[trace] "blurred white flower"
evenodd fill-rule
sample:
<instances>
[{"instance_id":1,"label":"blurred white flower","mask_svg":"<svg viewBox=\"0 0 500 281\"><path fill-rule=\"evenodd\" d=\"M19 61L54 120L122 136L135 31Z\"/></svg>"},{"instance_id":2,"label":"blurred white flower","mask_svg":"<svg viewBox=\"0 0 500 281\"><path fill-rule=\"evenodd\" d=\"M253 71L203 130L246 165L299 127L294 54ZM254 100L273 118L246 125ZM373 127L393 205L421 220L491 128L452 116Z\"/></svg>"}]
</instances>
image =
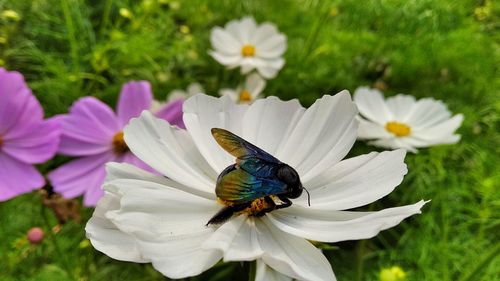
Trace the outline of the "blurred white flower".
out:
<instances>
[{"instance_id":1,"label":"blurred white flower","mask_svg":"<svg viewBox=\"0 0 500 281\"><path fill-rule=\"evenodd\" d=\"M225 88L220 90L219 93L222 96L226 95L230 97L234 101L240 103L250 103L259 97L259 96L265 88L266 82L259 74L253 73L246 77L244 84L239 86L235 89L229 89Z\"/></svg>"},{"instance_id":2,"label":"blurred white flower","mask_svg":"<svg viewBox=\"0 0 500 281\"><path fill-rule=\"evenodd\" d=\"M205 93L204 89L203 88L200 84L195 82L196 83L192 83L187 87L186 91L178 89L176 89L170 92L168 96L168 101L170 101L178 99L188 99L188 98L200 93Z\"/></svg>"},{"instance_id":3,"label":"blurred white flower","mask_svg":"<svg viewBox=\"0 0 500 281\"><path fill-rule=\"evenodd\" d=\"M193 96L200 93L204 93L204 90L202 86L198 83L194 82L189 85L186 91L178 89L174 89L169 93L167 98L166 101L163 101L153 100L150 110L155 113L161 110L169 103L179 100L185 100L192 96Z\"/></svg>"},{"instance_id":4,"label":"blurred white flower","mask_svg":"<svg viewBox=\"0 0 500 281\"><path fill-rule=\"evenodd\" d=\"M246 74L255 69L259 72L261 76L267 79L274 78L285 62L282 56L286 49L286 36L278 31L274 24L266 22L258 26L252 17L245 17L240 20L234 20L227 23L224 28L218 27L213 28L211 34L211 43L214 50L209 52L212 57L220 63L231 68L241 67L241 73Z\"/></svg>"},{"instance_id":5,"label":"blurred white flower","mask_svg":"<svg viewBox=\"0 0 500 281\"><path fill-rule=\"evenodd\" d=\"M373 140L369 144L386 148L403 148L409 151L416 153L418 148L431 146L441 144L452 144L460 141L460 135L454 133L461 124L463 120L463 114L457 114L452 117L450 112L442 101L435 100L431 98L424 98L417 101L413 96L400 94L386 99L379 90L373 89L366 87L361 87L355 90L354 100L361 115L358 117L360 122L358 132L358 139L369 139Z\"/></svg>"},{"instance_id":6,"label":"blurred white flower","mask_svg":"<svg viewBox=\"0 0 500 281\"><path fill-rule=\"evenodd\" d=\"M402 180L407 171L404 161L405 151L401 150L371 153L343 160L355 142L357 131L356 108L346 91L333 96L324 96L306 110L295 100L285 102L273 97L257 100L251 104L236 104L226 96L216 98L199 94L184 102L184 120L187 130L179 129L145 111L140 117L131 121L125 131L125 141L133 153L164 176L155 175L128 164L109 163L107 181L103 187L105 192L86 228L87 236L96 249L115 259L142 263L151 262L154 267L169 278L183 278L197 275L212 267L221 259L225 261L257 261L256 280L308 280L333 281L335 277L329 261L310 241L335 242L373 237L380 231L394 226L413 214L419 214L424 202L372 212L343 211L368 204L389 194ZM218 145L210 132L213 127L224 128L238 135L296 169L302 183L310 192L311 206L305 194L294 200L291 206L270 212L260 217L247 213L241 213L221 225L206 225L210 218L222 208L214 192L218 175L228 166L235 163L235 159Z\"/></svg>"}]
</instances>

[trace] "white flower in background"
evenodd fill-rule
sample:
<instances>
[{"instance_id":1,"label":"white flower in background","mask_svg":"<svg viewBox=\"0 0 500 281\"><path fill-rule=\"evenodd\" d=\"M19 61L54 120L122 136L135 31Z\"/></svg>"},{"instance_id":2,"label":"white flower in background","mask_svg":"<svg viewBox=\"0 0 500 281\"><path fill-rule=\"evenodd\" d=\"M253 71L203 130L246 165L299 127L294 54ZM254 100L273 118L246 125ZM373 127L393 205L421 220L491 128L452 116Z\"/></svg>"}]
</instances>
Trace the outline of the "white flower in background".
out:
<instances>
[{"instance_id":1,"label":"white flower in background","mask_svg":"<svg viewBox=\"0 0 500 281\"><path fill-rule=\"evenodd\" d=\"M192 83L187 87L186 91L178 89L176 89L170 92L168 96L168 101L170 101L178 99L183 99L185 100L197 94L201 93L205 93L205 91L202 86L198 83L194 82L196 83Z\"/></svg>"},{"instance_id":2,"label":"white flower in background","mask_svg":"<svg viewBox=\"0 0 500 281\"><path fill-rule=\"evenodd\" d=\"M463 120L463 114L458 114L452 117L450 112L442 101L435 100L431 98L424 98L417 101L413 96L400 94L390 97L385 100L381 92L375 89L371 89L367 87L361 87L355 90L354 100L362 117L359 117L360 123L358 131L358 139L373 139L369 144L386 148L403 148L409 151L416 153L418 148L441 144L452 144L460 141L460 135L454 134L456 130L461 124Z\"/></svg>"},{"instance_id":3,"label":"white flower in background","mask_svg":"<svg viewBox=\"0 0 500 281\"><path fill-rule=\"evenodd\" d=\"M380 231L394 226L413 214L419 214L424 202L372 212L343 211L368 204L389 194L402 180L407 171L404 150L375 152L343 160L355 142L357 131L356 108L345 90L334 96L324 96L307 109L303 108L297 100L282 101L274 97L259 99L251 104L236 104L227 97L216 98L205 95L197 95L184 102L184 120L187 130L181 130L147 112L130 122L125 131L125 141L133 153L164 176L155 175L128 164L108 163L108 177L104 186L105 192L86 228L87 235L96 249L115 259L142 263L151 262L156 269L170 278L183 278L197 275L212 267L221 259L225 261L257 261L256 280L336 280L329 261L310 241L333 242L373 237ZM273 211L261 217L249 216L243 213L232 218L222 225L206 225L210 218L222 208L215 195L216 179L223 169L235 162L234 158L217 144L211 134L213 127L224 128L240 136L291 166L299 173L302 184L310 191L310 207L305 192L289 207Z\"/></svg>"},{"instance_id":4,"label":"white flower in background","mask_svg":"<svg viewBox=\"0 0 500 281\"><path fill-rule=\"evenodd\" d=\"M230 97L234 101L240 103L250 103L259 97L265 87L266 81L260 77L257 73L253 73L246 77L244 84L239 86L235 89L221 89L218 93L222 96L226 95Z\"/></svg>"},{"instance_id":5,"label":"white flower in background","mask_svg":"<svg viewBox=\"0 0 500 281\"><path fill-rule=\"evenodd\" d=\"M267 22L257 25L255 21L252 17L245 17L240 20L234 20L227 23L224 28L218 27L213 28L211 34L211 43L214 50L209 52L212 57L220 63L231 68L241 67L241 73L246 74L255 69L266 79L274 78L285 62L282 56L286 49L286 36L278 31L275 25Z\"/></svg>"},{"instance_id":6,"label":"white flower in background","mask_svg":"<svg viewBox=\"0 0 500 281\"><path fill-rule=\"evenodd\" d=\"M204 89L203 88L200 84L195 82L196 83L192 83L187 87L186 91L178 89L175 89L170 92L165 102L163 102L156 100L153 101L152 105L150 110L153 112L160 110L163 106L169 102L172 102L178 100L185 100L192 96L193 96L200 93L205 93Z\"/></svg>"}]
</instances>

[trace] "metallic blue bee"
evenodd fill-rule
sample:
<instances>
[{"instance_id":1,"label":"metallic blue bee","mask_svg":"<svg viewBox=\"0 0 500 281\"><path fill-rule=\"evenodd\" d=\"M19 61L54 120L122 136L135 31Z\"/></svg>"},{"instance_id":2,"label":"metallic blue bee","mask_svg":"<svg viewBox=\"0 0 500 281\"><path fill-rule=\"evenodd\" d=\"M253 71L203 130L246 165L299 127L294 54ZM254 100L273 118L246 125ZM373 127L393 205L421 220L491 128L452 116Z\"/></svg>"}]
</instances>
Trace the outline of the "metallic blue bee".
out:
<instances>
[{"instance_id":1,"label":"metallic blue bee","mask_svg":"<svg viewBox=\"0 0 500 281\"><path fill-rule=\"evenodd\" d=\"M309 197L309 193L302 185L298 173L290 166L281 162L273 156L229 131L218 128L212 128L211 132L218 144L229 153L237 158L236 163L225 168L217 178L216 192L219 202L226 205L208 221L207 225L223 223L235 214L245 213L251 216L259 217L274 210L289 207L292 203L289 198L293 199L298 198L305 189Z\"/></svg>"}]
</instances>

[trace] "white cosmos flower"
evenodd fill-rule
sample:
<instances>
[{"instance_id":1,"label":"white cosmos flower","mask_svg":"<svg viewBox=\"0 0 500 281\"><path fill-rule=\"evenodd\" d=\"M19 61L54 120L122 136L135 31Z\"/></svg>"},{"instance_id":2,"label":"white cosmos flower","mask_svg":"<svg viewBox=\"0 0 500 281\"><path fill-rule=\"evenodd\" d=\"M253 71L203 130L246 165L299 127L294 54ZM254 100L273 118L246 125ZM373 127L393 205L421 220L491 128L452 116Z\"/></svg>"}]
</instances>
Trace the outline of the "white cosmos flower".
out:
<instances>
[{"instance_id":1,"label":"white cosmos flower","mask_svg":"<svg viewBox=\"0 0 500 281\"><path fill-rule=\"evenodd\" d=\"M243 103L250 103L259 97L265 87L266 82L258 73L253 73L246 77L244 84L239 86L235 89L229 89L225 88L220 90L219 93L222 96L226 95L230 97L234 102Z\"/></svg>"},{"instance_id":2,"label":"white cosmos flower","mask_svg":"<svg viewBox=\"0 0 500 281\"><path fill-rule=\"evenodd\" d=\"M452 144L460 141L460 135L454 133L461 124L463 120L463 114L457 114L452 117L450 112L442 101L435 100L431 98L424 98L417 101L413 96L400 94L390 97L385 100L381 92L375 89L371 89L367 87L361 87L355 90L354 100L361 114L359 118L360 122L358 132L358 139L372 139L371 144L377 146L388 148L403 148L409 151L416 153L418 148L441 144Z\"/></svg>"},{"instance_id":3,"label":"white cosmos flower","mask_svg":"<svg viewBox=\"0 0 500 281\"><path fill-rule=\"evenodd\" d=\"M160 110L164 106L168 103L171 102L178 100L185 100L192 96L193 96L200 93L205 93L204 89L203 88L199 83L195 82L193 83L192 83L187 87L186 91L178 89L173 90L168 94L168 98L164 101L153 100L150 110L153 112L156 112Z\"/></svg>"},{"instance_id":4,"label":"white cosmos flower","mask_svg":"<svg viewBox=\"0 0 500 281\"><path fill-rule=\"evenodd\" d=\"M240 20L234 20L227 23L224 28L218 27L213 28L211 34L211 43L214 50L209 52L212 57L220 63L231 68L241 67L241 71L244 75L255 69L265 78L269 79L275 77L277 73L283 66L285 62L282 56L286 49L286 36L278 31L274 24L266 22L258 26L252 17L245 17Z\"/></svg>"},{"instance_id":5,"label":"white cosmos flower","mask_svg":"<svg viewBox=\"0 0 500 281\"><path fill-rule=\"evenodd\" d=\"M400 183L407 172L404 150L375 152L343 160L355 141L357 131L356 108L346 90L334 96L324 96L307 109L303 108L297 100L282 101L274 97L256 100L253 104L236 104L226 96L216 98L205 95L197 95L184 102L184 120L187 130L178 129L146 112L131 121L124 131L126 142L133 153L164 176L155 175L128 164L108 163L108 177L104 187L105 193L86 227L87 235L96 249L115 259L135 262L152 263L154 267L169 278L181 278L197 275L210 268L221 259L225 261L257 261L257 280L336 280L329 262L319 249L315 248L308 240L328 242L371 238L380 231L394 226L413 214L418 214L425 202L373 212L343 211L365 205L388 195ZM205 226L209 219L222 208L215 195L216 178L223 169L234 163L235 159L220 147L213 138L210 131L213 127L225 128L268 152L296 169L303 184L310 191L311 203L309 207L305 193L293 202L292 206L271 212L262 217L236 216L219 226Z\"/></svg>"}]
</instances>

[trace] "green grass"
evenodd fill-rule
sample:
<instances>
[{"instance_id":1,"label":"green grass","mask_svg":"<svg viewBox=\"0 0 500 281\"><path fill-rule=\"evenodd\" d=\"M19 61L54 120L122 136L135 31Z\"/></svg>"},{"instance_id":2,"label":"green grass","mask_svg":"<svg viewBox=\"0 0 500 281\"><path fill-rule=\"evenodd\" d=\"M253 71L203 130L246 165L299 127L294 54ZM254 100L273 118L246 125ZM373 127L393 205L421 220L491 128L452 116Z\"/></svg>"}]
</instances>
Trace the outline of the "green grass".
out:
<instances>
[{"instance_id":1,"label":"green grass","mask_svg":"<svg viewBox=\"0 0 500 281\"><path fill-rule=\"evenodd\" d=\"M297 98L307 106L320 96L347 88L351 91L360 85L385 85L388 96L401 92L421 97L433 97L445 101L452 112L465 114L465 120L459 131L463 138L458 144L422 149L419 154L406 156L409 172L401 185L393 194L366 208L375 209L415 202L421 199L433 199L419 214L369 240L337 243L325 251L339 280L377 280L380 269L397 265L405 270L408 280L438 280L481 281L500 280L499 236L500 230L499 164L500 136L499 7L494 1L391 0L387 1L221 1L122 1L44 0L28 1L0 0L0 10L13 9L21 16L19 21L0 17L0 63L10 70L21 70L49 116L65 112L77 98L87 95L95 96L114 106L121 84L131 79L145 79L152 82L156 98L163 99L170 90L184 87L197 80L213 95L222 87L233 87L241 78L237 70L227 71L208 56L210 28L245 15L253 15L258 21L273 21L288 37L285 67L274 80L269 81L266 93L286 99ZM57 223L50 210L42 208L37 192L0 204L0 238L1 280L165 280L150 266L115 261L99 253L85 243L84 226L93 210L82 208L82 221L66 223L58 234L51 234L50 229ZM231 277L246 278L249 264L224 264L190 280L224 280ZM25 240L25 233L31 226L42 226L49 235L40 246L29 246ZM350 155L356 155L377 149L358 142ZM67 159L59 157L39 168L45 173ZM119 8L127 8L132 14L131 18L120 17ZM189 26L189 33L181 33L181 26Z\"/></svg>"}]
</instances>

